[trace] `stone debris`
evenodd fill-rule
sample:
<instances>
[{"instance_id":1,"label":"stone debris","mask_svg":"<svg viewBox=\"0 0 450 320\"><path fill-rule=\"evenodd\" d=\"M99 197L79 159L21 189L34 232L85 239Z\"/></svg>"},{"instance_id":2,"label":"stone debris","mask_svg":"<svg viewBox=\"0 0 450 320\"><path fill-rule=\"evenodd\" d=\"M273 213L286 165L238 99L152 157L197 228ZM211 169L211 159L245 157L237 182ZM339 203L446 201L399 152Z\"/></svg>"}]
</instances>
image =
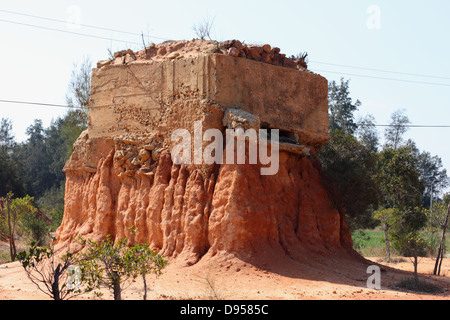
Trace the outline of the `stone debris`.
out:
<instances>
[{"instance_id":1,"label":"stone debris","mask_svg":"<svg viewBox=\"0 0 450 320\"><path fill-rule=\"evenodd\" d=\"M238 40L228 40L221 42L195 39L190 41L167 41L160 44L153 43L148 47L143 50L135 52L131 49L123 50L114 53L114 60L104 60L97 62L97 68L101 68L109 65L120 65L132 63L136 61L140 62L156 60L171 60L183 58L187 58L204 53L208 54L213 53L226 55L239 58L243 58L302 71L308 71L306 60L306 55L299 57L288 57L277 47L273 47L269 44L259 45L254 45L246 44Z\"/></svg>"},{"instance_id":2,"label":"stone debris","mask_svg":"<svg viewBox=\"0 0 450 320\"><path fill-rule=\"evenodd\" d=\"M239 127L243 128L245 130L251 129L260 130L261 122L259 117L239 109L233 109L231 108L226 110L223 120L223 125L231 129L235 129Z\"/></svg>"}]
</instances>

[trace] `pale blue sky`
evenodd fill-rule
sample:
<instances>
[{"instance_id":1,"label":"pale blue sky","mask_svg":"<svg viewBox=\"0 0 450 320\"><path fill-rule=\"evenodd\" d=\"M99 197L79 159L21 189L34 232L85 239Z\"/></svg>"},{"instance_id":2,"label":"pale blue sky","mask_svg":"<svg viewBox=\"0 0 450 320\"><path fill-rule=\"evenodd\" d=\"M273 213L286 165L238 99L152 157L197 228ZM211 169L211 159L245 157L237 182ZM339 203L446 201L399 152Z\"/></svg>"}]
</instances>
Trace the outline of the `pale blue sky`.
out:
<instances>
[{"instance_id":1,"label":"pale blue sky","mask_svg":"<svg viewBox=\"0 0 450 320\"><path fill-rule=\"evenodd\" d=\"M378 124L388 124L391 113L400 108L405 108L412 124L450 125L450 115L448 98L450 91L450 0L412 1L321 0L273 1L212 1L115 1L48 1L3 1L0 5L0 9L84 24L138 33L144 32L160 38L178 40L194 38L192 26L206 18L216 17L212 35L218 40L239 39L248 43L266 43L280 47L282 52L290 55L305 51L309 53L310 69L325 76L329 80L350 79L351 96L363 102L358 114L373 113ZM126 48L141 49L141 37L84 27L70 29L67 24L41 20L0 11L0 19L99 36L110 40L97 39L0 21L0 99L63 104L73 63L82 60L83 56L90 56L93 62L106 58L108 47L115 51ZM0 117L12 118L17 140L25 139L25 129L37 118L41 118L47 127L52 119L64 113L64 109L19 105L0 103ZM450 149L447 142L450 128L412 128L406 136L416 141L418 147L442 158L446 168L450 171ZM392 71L397 73L387 73L328 65L324 63ZM405 80L410 82L404 82L360 77L355 75ZM398 73L426 75L433 77L406 76ZM130 43L116 42L111 39L122 39ZM439 84L433 85L413 82L423 82ZM164 40L150 39L157 43ZM367 11L372 7L379 11Z\"/></svg>"}]
</instances>

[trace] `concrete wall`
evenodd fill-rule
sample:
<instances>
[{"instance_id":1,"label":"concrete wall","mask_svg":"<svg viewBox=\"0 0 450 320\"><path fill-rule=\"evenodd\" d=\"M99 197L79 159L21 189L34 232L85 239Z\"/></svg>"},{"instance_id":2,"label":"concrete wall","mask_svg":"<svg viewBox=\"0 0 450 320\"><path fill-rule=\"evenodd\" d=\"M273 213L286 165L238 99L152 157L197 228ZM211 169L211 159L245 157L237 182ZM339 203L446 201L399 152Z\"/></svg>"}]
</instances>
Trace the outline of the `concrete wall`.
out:
<instances>
[{"instance_id":1,"label":"concrete wall","mask_svg":"<svg viewBox=\"0 0 450 320\"><path fill-rule=\"evenodd\" d=\"M194 121L202 119L205 128L210 127L221 128L222 113L228 108L238 108L258 116L266 126L299 133L304 144L321 143L327 140L328 126L327 80L319 75L246 59L217 54L205 54L192 58L172 60L135 62L125 65L109 65L93 71L90 107L89 138L112 137L129 133L157 133L163 136L169 136L173 130L181 128L191 129Z\"/></svg>"}]
</instances>

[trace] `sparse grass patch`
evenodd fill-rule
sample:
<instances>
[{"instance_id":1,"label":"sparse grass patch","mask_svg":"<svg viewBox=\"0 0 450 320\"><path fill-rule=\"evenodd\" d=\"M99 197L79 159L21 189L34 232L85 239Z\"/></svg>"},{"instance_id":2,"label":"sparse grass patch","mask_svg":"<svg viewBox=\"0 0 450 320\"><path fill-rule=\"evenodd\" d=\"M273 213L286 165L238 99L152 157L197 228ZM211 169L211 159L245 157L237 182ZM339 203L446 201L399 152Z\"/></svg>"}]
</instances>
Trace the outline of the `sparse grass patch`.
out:
<instances>
[{"instance_id":1,"label":"sparse grass patch","mask_svg":"<svg viewBox=\"0 0 450 320\"><path fill-rule=\"evenodd\" d=\"M204 295L201 299L208 300L224 300L224 297L221 291L218 287L216 283L216 278L214 274L213 273L213 266L211 265L210 264L207 274L206 274L199 280L205 284L205 291Z\"/></svg>"},{"instance_id":2,"label":"sparse grass patch","mask_svg":"<svg viewBox=\"0 0 450 320\"><path fill-rule=\"evenodd\" d=\"M0 246L0 264L5 264L10 262L11 261L9 251L3 250L2 246L1 248Z\"/></svg>"},{"instance_id":3,"label":"sparse grass patch","mask_svg":"<svg viewBox=\"0 0 450 320\"><path fill-rule=\"evenodd\" d=\"M396 288L410 291L420 293L427 293L434 294L442 292L443 289L429 282L422 280L418 280L417 284L414 278L406 278L401 280L395 285Z\"/></svg>"}]
</instances>

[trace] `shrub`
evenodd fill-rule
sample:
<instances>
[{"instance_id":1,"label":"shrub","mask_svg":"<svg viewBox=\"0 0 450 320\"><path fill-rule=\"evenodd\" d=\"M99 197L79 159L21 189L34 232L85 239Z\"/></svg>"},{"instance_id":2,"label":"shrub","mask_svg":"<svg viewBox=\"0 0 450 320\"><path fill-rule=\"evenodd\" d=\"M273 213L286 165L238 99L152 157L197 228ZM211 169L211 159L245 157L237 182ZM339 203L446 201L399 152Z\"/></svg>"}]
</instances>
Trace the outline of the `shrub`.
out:
<instances>
[{"instance_id":1,"label":"shrub","mask_svg":"<svg viewBox=\"0 0 450 320\"><path fill-rule=\"evenodd\" d=\"M38 246L44 245L49 236L50 223L44 216L37 213L27 214L22 216L21 221L21 226L25 233L30 237L32 241L36 242Z\"/></svg>"},{"instance_id":2,"label":"shrub","mask_svg":"<svg viewBox=\"0 0 450 320\"><path fill-rule=\"evenodd\" d=\"M17 256L28 277L38 288L41 291L55 300L60 300L69 299L81 293L81 291L67 285L71 273L69 271L71 266L73 266L74 256L70 253L65 254L60 258L55 256L55 252L53 247L47 247L39 248L36 242L33 242L28 250L20 252Z\"/></svg>"},{"instance_id":3,"label":"shrub","mask_svg":"<svg viewBox=\"0 0 450 320\"><path fill-rule=\"evenodd\" d=\"M114 300L122 300L122 291L135 279L142 274L145 288L144 299L146 299L146 274L153 273L160 274L167 262L160 255L155 253L146 245L138 245L127 247L128 239L124 239L114 242L108 234L105 240L98 242L90 240L81 240L82 245L87 249L79 255L77 264L81 270L81 280L85 285L85 291L93 291L99 296L102 294L98 291L102 286L113 292L114 296Z\"/></svg>"}]
</instances>

